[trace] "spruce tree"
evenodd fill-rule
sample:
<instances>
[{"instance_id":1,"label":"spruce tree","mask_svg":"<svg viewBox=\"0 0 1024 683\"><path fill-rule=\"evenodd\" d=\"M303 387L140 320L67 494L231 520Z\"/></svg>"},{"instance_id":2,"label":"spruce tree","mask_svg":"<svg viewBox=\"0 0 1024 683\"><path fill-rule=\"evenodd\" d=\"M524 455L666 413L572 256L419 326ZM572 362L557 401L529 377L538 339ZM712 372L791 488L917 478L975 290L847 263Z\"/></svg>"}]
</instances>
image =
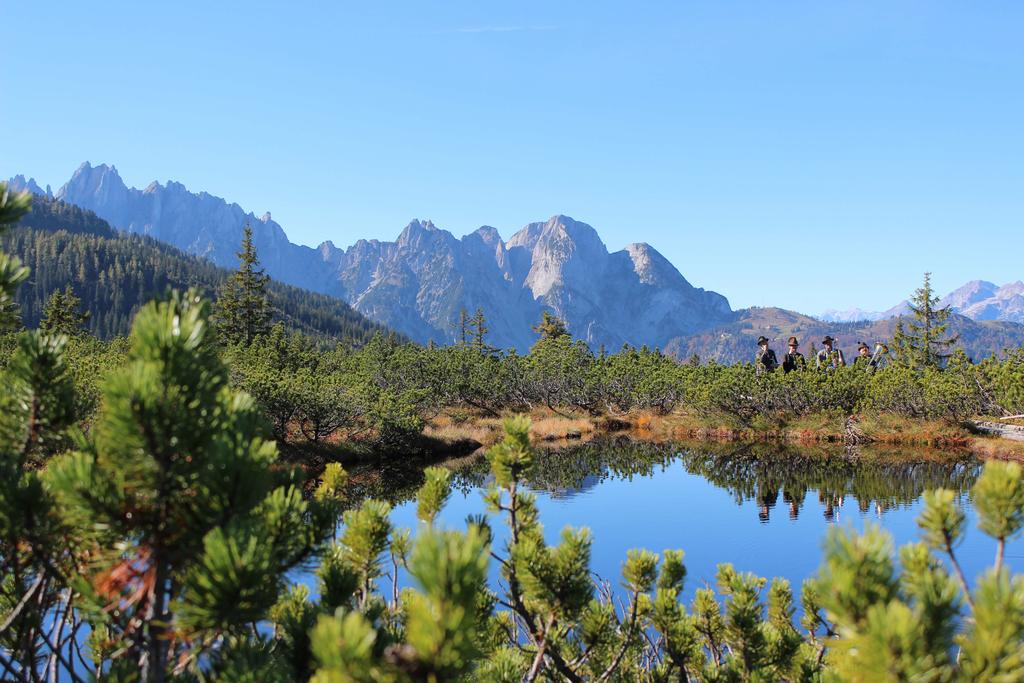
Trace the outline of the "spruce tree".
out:
<instances>
[{"instance_id":1,"label":"spruce tree","mask_svg":"<svg viewBox=\"0 0 1024 683\"><path fill-rule=\"evenodd\" d=\"M474 350L481 354L486 354L491 353L496 349L486 344L486 336L489 331L482 308L477 308L474 315L469 322L472 330L472 345Z\"/></svg>"},{"instance_id":2,"label":"spruce tree","mask_svg":"<svg viewBox=\"0 0 1024 683\"><path fill-rule=\"evenodd\" d=\"M69 284L62 290L57 290L53 292L47 301L39 327L41 332L49 334L63 334L71 337L81 335L84 331L84 326L90 317L89 312L81 312L81 301Z\"/></svg>"},{"instance_id":3,"label":"spruce tree","mask_svg":"<svg viewBox=\"0 0 1024 683\"><path fill-rule=\"evenodd\" d=\"M925 272L923 286L916 290L909 303L911 315L905 319L901 318L897 324L893 340L896 361L901 364L916 369L941 367L951 354L948 350L958 339L957 335L947 336L948 319L952 312L950 306L938 307L940 298L935 295L930 283L930 273Z\"/></svg>"},{"instance_id":4,"label":"spruce tree","mask_svg":"<svg viewBox=\"0 0 1024 683\"><path fill-rule=\"evenodd\" d=\"M459 328L459 345L465 347L468 343L468 315L466 310L464 307L460 309Z\"/></svg>"},{"instance_id":5,"label":"spruce tree","mask_svg":"<svg viewBox=\"0 0 1024 683\"><path fill-rule=\"evenodd\" d=\"M267 283L270 279L259 266L258 256L252 239L252 229L247 223L243 231L242 247L238 253L239 267L225 283L220 293L218 304L218 327L224 341L230 344L251 344L256 337L268 333L271 313L266 293Z\"/></svg>"},{"instance_id":6,"label":"spruce tree","mask_svg":"<svg viewBox=\"0 0 1024 683\"><path fill-rule=\"evenodd\" d=\"M570 336L564 321L547 311L543 311L541 320L531 329L539 335L538 343Z\"/></svg>"}]
</instances>

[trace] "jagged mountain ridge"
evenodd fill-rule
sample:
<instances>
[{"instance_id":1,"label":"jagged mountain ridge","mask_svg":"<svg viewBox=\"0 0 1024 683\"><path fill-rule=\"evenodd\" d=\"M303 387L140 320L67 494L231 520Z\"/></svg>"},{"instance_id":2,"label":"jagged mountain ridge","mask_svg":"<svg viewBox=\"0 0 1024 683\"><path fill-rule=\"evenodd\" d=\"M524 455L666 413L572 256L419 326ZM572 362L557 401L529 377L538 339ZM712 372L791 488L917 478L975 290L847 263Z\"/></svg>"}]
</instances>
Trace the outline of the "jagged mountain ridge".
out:
<instances>
[{"instance_id":1,"label":"jagged mountain ridge","mask_svg":"<svg viewBox=\"0 0 1024 683\"><path fill-rule=\"evenodd\" d=\"M725 296L691 286L672 264L649 245L637 243L611 254L592 227L559 214L544 222L531 223L504 242L496 230L488 225L459 239L428 221L413 220L394 242L361 239L345 250L328 241L314 249L290 243L283 229L268 214L257 216L206 192L192 193L178 182L152 183L143 190L127 187L113 166L93 166L86 162L56 194L59 199L91 210L121 230L148 235L223 266L234 266L244 224L250 223L262 263L273 279L342 298L360 312L421 342L450 343L458 338L460 310L484 309L492 345L526 350L537 337L530 329L546 308L565 320L571 333L593 345L615 349L625 343L661 346L671 339L725 320L731 311ZM12 185L41 192L35 181L16 177Z\"/></svg>"},{"instance_id":2,"label":"jagged mountain ridge","mask_svg":"<svg viewBox=\"0 0 1024 683\"><path fill-rule=\"evenodd\" d=\"M998 321L1024 323L1024 282L1018 281L1001 286L982 280L973 280L952 291L940 300L940 306L950 306L954 312L976 321ZM885 320L907 314L909 310L908 300L904 300L886 311L867 311L857 308L841 311L829 309L819 316L820 320L828 322L848 322Z\"/></svg>"},{"instance_id":3,"label":"jagged mountain ridge","mask_svg":"<svg viewBox=\"0 0 1024 683\"><path fill-rule=\"evenodd\" d=\"M231 271L153 238L117 231L91 211L42 195L34 199L30 212L0 238L0 248L31 266L31 277L17 289L16 299L23 322L31 328L39 323L47 301L53 292L71 286L81 299L83 308L90 316L86 326L92 333L102 338L128 334L132 320L139 307L153 297L163 295L168 288L184 289L194 287L214 299ZM329 338L346 344L361 345L388 330L352 309L348 304L338 299L271 280L267 290L273 318L289 328L320 338Z\"/></svg>"}]
</instances>

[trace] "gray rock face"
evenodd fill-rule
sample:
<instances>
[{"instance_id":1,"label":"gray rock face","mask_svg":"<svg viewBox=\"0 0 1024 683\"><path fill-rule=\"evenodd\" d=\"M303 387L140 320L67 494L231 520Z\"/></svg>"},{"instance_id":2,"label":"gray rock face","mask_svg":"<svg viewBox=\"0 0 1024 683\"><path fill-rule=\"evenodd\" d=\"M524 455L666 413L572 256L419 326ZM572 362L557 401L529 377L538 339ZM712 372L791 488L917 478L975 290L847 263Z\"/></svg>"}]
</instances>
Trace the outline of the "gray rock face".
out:
<instances>
[{"instance_id":1,"label":"gray rock face","mask_svg":"<svg viewBox=\"0 0 1024 683\"><path fill-rule=\"evenodd\" d=\"M1019 281L1000 286L987 282L978 280L967 283L943 298L942 305L950 305L955 310L965 316L977 320L994 320L1024 323L1024 282Z\"/></svg>"},{"instance_id":2,"label":"gray rock face","mask_svg":"<svg viewBox=\"0 0 1024 683\"><path fill-rule=\"evenodd\" d=\"M208 193L191 193L180 182L153 183L143 190L127 187L113 166L83 164L57 193L58 198L91 210L121 230L145 234L228 267L234 267L244 224L250 224L261 260L269 275L280 281L343 298L359 311L421 342L450 343L458 339L460 311L484 309L492 345L526 351L537 338L531 329L546 309L564 319L572 334L594 346L616 350L624 343L662 347L668 340L717 324L731 314L727 300L719 294L693 287L664 257L647 244L634 244L611 254L592 227L562 215L523 227L506 244L494 227L485 226L460 239L427 221L413 220L393 243L364 239L343 250L328 240L315 249L292 244L269 213L259 217Z\"/></svg>"},{"instance_id":3,"label":"gray rock face","mask_svg":"<svg viewBox=\"0 0 1024 683\"><path fill-rule=\"evenodd\" d=\"M34 178L30 178L26 179L24 175L16 175L7 181L8 189L13 192L22 192L27 191L33 194L45 196L52 199L53 195L50 187L48 184L45 190L38 185Z\"/></svg>"},{"instance_id":4,"label":"gray rock face","mask_svg":"<svg viewBox=\"0 0 1024 683\"><path fill-rule=\"evenodd\" d=\"M428 222L412 221L394 243L359 241L344 253L331 245L322 247L345 289L344 296L356 309L417 339L448 343L458 340L460 310L484 309L490 331L489 341L496 346L526 350L536 339L531 327L547 309L565 320L571 332L596 348L602 344L613 351L623 344L658 346L681 334L687 334L724 319L731 312L726 298L691 286L665 258L647 244L635 244L611 254L592 227L565 216L554 216L546 222L528 224L505 244L493 227L485 226L459 240Z\"/></svg>"},{"instance_id":5,"label":"gray rock face","mask_svg":"<svg viewBox=\"0 0 1024 683\"><path fill-rule=\"evenodd\" d=\"M147 235L175 246L190 253L205 257L222 266L235 266L244 226L248 223L253 229L254 241L266 271L275 279L326 294L331 277L315 250L290 243L282 228L266 214L261 217L205 192L193 193L177 182L169 181L164 185L154 181L143 190L127 187L114 167L103 164L93 167L87 161L77 169L70 180L57 191L57 198L93 211L118 229Z\"/></svg>"}]
</instances>

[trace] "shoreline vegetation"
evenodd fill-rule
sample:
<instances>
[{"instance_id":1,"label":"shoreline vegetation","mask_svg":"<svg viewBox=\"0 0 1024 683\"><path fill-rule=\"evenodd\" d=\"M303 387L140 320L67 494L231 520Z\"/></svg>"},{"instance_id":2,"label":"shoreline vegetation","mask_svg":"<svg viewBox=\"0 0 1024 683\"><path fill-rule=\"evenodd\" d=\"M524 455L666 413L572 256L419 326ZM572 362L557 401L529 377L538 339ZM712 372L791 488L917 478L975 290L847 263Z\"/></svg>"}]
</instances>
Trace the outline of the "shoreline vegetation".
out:
<instances>
[{"instance_id":1,"label":"shoreline vegetation","mask_svg":"<svg viewBox=\"0 0 1024 683\"><path fill-rule=\"evenodd\" d=\"M722 421L678 413L666 415L646 414L619 416L564 416L547 409L531 413L500 416L472 415L462 411L444 413L426 421L422 436L410 448L409 455L425 466L478 457L504 437L504 421L520 415L530 419L530 439L541 458L546 451L604 439L614 439L620 442L714 448L715 444L774 444L780 448L821 449L836 455L860 454L927 459L949 455L968 456L983 460L1009 460L1024 462L1024 443L981 432L970 422L954 424L938 420L908 419L885 415L857 416L859 439L852 444L847 427L850 418L814 416L772 429L757 430L730 425ZM279 444L285 460L306 466L314 475L330 462L338 462L346 467L379 465L393 459L393 454L377 452L371 442L357 442L340 435L315 445L296 437Z\"/></svg>"},{"instance_id":2,"label":"shoreline vegetation","mask_svg":"<svg viewBox=\"0 0 1024 683\"><path fill-rule=\"evenodd\" d=\"M982 432L972 420L957 424L933 419L914 419L882 414L852 415L857 431L856 441L850 435L851 417L814 415L788 422L772 428L752 428L730 424L725 420L682 413L663 415L649 413L621 416L562 416L546 410L527 414L531 420L531 439L539 445L588 440L608 435L621 435L636 441L662 443L678 441L709 442L775 442L791 445L812 445L939 448L966 451L979 456L1009 459L1024 459L1024 443ZM485 449L501 439L503 418L476 416L466 420L461 413L455 420L447 413L427 422L424 435L455 447L475 440Z\"/></svg>"}]
</instances>

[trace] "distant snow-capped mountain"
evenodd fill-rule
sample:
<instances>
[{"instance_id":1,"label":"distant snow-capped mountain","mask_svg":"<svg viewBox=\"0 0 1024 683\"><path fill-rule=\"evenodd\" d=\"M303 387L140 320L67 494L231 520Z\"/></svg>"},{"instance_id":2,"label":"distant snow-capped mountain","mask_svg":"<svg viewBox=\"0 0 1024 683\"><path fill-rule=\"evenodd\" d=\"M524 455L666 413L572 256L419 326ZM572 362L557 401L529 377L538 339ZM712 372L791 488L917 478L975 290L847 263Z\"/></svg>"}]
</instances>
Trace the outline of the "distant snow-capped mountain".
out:
<instances>
[{"instance_id":1,"label":"distant snow-capped mountain","mask_svg":"<svg viewBox=\"0 0 1024 683\"><path fill-rule=\"evenodd\" d=\"M960 314L975 320L995 320L1024 323L1024 282L1018 281L999 286L990 282L975 280L968 283L950 293L942 299L941 305L949 305Z\"/></svg>"},{"instance_id":2,"label":"distant snow-capped mountain","mask_svg":"<svg viewBox=\"0 0 1024 683\"><path fill-rule=\"evenodd\" d=\"M872 321L882 319L884 315L884 312L872 311L868 311L858 308L844 310L828 309L818 316L818 319L827 322L843 322Z\"/></svg>"},{"instance_id":3,"label":"distant snow-capped mountain","mask_svg":"<svg viewBox=\"0 0 1024 683\"><path fill-rule=\"evenodd\" d=\"M424 220L412 220L395 241L359 240L345 250L327 241L315 249L294 244L268 213L258 216L207 192L192 193L178 182L152 183L144 189L128 188L113 166L84 163L55 195L60 199L91 210L121 230L146 234L221 265L234 267L244 224L250 224L261 262L273 279L342 298L362 313L419 341L452 342L458 338L460 311L481 308L486 315L491 345L526 350L537 337L530 329L546 309L564 319L572 334L592 345L616 349L624 343L654 346L724 321L731 313L727 299L719 294L694 287L655 248L640 242L611 253L591 226L562 215L528 225L504 242L496 229L486 226L460 239ZM50 192L19 176L11 184L41 194Z\"/></svg>"},{"instance_id":4,"label":"distant snow-capped mountain","mask_svg":"<svg viewBox=\"0 0 1024 683\"><path fill-rule=\"evenodd\" d=\"M940 306L950 306L954 312L976 321L991 320L1024 323L1024 282L1019 281L1000 286L990 282L973 279L940 299ZM857 308L844 311L828 310L821 314L818 319L829 322L851 322L884 320L909 314L909 302L905 300L884 312L867 311Z\"/></svg>"}]
</instances>

